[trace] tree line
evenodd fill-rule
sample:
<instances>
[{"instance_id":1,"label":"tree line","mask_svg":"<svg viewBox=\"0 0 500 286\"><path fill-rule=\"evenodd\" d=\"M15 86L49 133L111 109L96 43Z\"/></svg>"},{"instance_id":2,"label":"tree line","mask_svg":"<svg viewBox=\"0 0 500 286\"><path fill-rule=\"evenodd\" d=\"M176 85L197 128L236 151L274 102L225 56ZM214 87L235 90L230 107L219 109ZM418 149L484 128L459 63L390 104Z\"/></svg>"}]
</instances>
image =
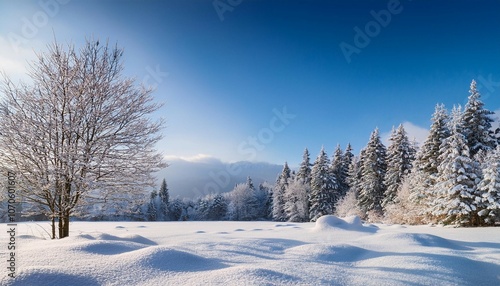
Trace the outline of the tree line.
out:
<instances>
[{"instance_id":1,"label":"tree line","mask_svg":"<svg viewBox=\"0 0 500 286\"><path fill-rule=\"evenodd\" d=\"M338 145L330 159L323 147L312 164L308 148L304 151L302 161L297 171L292 171L286 162L273 187L265 182L256 188L249 177L246 183L236 185L233 191L225 194L215 194L193 200L176 200L169 202L161 195L166 186L165 181L159 194L154 191L145 213L148 219L185 220L265 220L301 222L314 221L324 215L335 214L340 216L357 215L368 221L414 224L438 224L466 226L478 226L500 224L500 147L499 130L493 130L492 112L485 108L473 79L470 86L470 95L464 108L455 105L449 113L442 104L436 105L428 137L421 146L409 139L403 125L393 129L387 147L382 142L378 128L373 131L366 146L355 156L349 143L344 151Z\"/></svg>"}]
</instances>

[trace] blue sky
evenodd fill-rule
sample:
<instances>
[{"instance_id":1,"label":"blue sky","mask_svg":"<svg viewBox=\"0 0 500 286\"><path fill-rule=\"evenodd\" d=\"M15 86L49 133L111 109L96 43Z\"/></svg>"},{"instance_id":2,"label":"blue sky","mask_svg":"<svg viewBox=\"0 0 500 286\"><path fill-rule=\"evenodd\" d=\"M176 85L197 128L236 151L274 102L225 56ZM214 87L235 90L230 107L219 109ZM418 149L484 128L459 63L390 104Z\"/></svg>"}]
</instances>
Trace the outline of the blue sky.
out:
<instances>
[{"instance_id":1,"label":"blue sky","mask_svg":"<svg viewBox=\"0 0 500 286\"><path fill-rule=\"evenodd\" d=\"M366 144L373 129L378 126L383 134L389 132L392 126L405 122L412 134L422 136L422 128L428 128L435 103L443 103L450 108L455 104L464 104L468 95L470 80L476 78L488 110L500 110L500 1L249 1L190 1L79 1L75 0L13 1L0 0L0 68L14 76L20 76L27 61L33 58L33 51L41 51L55 36L58 41L80 45L86 37L100 38L124 48L125 75L136 77L138 81L157 86L154 97L165 105L157 115L166 119L165 138L158 147L168 157L199 158L210 156L229 162L244 160L299 164L304 147L308 147L314 159L322 145L331 154L337 144L353 143L356 154ZM342 43L359 49L347 59L341 48ZM358 29L369 35L356 43ZM213 3L228 8L218 12Z\"/></svg>"}]
</instances>

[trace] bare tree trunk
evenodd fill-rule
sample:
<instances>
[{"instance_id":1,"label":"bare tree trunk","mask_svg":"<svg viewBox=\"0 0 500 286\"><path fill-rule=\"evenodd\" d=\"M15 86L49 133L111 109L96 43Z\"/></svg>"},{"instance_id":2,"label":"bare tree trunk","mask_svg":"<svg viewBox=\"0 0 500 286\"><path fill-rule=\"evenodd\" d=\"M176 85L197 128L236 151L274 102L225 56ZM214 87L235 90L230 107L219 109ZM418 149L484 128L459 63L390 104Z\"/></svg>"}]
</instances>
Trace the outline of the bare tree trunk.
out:
<instances>
[{"instance_id":1,"label":"bare tree trunk","mask_svg":"<svg viewBox=\"0 0 500 286\"><path fill-rule=\"evenodd\" d=\"M56 237L56 232L55 221L55 217L53 214L51 219L52 235L52 239L55 239Z\"/></svg>"},{"instance_id":2,"label":"bare tree trunk","mask_svg":"<svg viewBox=\"0 0 500 286\"><path fill-rule=\"evenodd\" d=\"M61 213L60 212L58 219L58 224L59 238L63 238L63 218Z\"/></svg>"},{"instance_id":3,"label":"bare tree trunk","mask_svg":"<svg viewBox=\"0 0 500 286\"><path fill-rule=\"evenodd\" d=\"M60 238L68 237L69 235L69 225L70 217L69 212L66 212L64 216L63 232L63 236Z\"/></svg>"},{"instance_id":4,"label":"bare tree trunk","mask_svg":"<svg viewBox=\"0 0 500 286\"><path fill-rule=\"evenodd\" d=\"M66 181L63 186L62 193L62 201L61 199L62 204L59 206L61 210L61 215L60 219L62 222L60 239L64 238L69 236L69 228L70 210L68 210L72 207L71 204L71 183L70 181L66 179Z\"/></svg>"},{"instance_id":5,"label":"bare tree trunk","mask_svg":"<svg viewBox=\"0 0 500 286\"><path fill-rule=\"evenodd\" d=\"M60 216L59 217L59 239L61 239L69 236L69 225L70 217L69 212L61 212Z\"/></svg>"}]
</instances>

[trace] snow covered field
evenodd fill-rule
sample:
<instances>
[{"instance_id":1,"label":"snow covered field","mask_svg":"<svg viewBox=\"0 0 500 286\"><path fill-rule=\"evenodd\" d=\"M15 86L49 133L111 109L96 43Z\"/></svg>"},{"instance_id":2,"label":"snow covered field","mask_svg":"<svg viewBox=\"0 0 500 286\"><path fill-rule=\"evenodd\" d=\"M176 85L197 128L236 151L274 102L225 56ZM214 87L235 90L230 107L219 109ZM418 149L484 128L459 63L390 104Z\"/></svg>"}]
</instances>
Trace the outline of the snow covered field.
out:
<instances>
[{"instance_id":1,"label":"snow covered field","mask_svg":"<svg viewBox=\"0 0 500 286\"><path fill-rule=\"evenodd\" d=\"M72 222L70 237L62 240L48 240L41 226L48 229L48 223L23 223L18 225L16 257L18 267L16 280L6 276L6 266L2 267L4 273L0 281L1 285L242 285L500 285L500 228L450 228L425 226L375 225L362 224L356 216L342 219L327 215L315 223L231 222ZM7 232L1 231L1 242L6 245L1 247L2 260L5 266Z\"/></svg>"}]
</instances>

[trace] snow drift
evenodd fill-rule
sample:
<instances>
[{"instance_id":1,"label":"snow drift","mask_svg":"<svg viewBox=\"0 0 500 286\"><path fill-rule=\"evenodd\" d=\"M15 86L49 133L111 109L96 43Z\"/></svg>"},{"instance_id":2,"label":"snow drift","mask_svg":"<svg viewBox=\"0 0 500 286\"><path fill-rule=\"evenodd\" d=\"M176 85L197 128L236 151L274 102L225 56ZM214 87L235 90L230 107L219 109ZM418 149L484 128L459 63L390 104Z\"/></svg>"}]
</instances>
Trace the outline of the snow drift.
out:
<instances>
[{"instance_id":1,"label":"snow drift","mask_svg":"<svg viewBox=\"0 0 500 286\"><path fill-rule=\"evenodd\" d=\"M76 222L71 225L71 237L60 240L51 240L42 237L38 223L19 223L19 241L17 278L12 279L4 275L0 281L1 285L193 285L433 285L500 285L500 228L452 228L421 226L375 225L366 225L357 217L340 218L332 216L323 216L315 223L232 222ZM6 233L2 232L0 241L6 241ZM1 255L7 255L4 247Z\"/></svg>"},{"instance_id":2,"label":"snow drift","mask_svg":"<svg viewBox=\"0 0 500 286\"><path fill-rule=\"evenodd\" d=\"M377 227L373 225L366 226L362 223L361 219L357 216L350 216L342 219L332 215L328 215L320 217L317 221L315 226L313 230L320 231L334 230L336 229L352 231L367 232L377 232Z\"/></svg>"}]
</instances>

